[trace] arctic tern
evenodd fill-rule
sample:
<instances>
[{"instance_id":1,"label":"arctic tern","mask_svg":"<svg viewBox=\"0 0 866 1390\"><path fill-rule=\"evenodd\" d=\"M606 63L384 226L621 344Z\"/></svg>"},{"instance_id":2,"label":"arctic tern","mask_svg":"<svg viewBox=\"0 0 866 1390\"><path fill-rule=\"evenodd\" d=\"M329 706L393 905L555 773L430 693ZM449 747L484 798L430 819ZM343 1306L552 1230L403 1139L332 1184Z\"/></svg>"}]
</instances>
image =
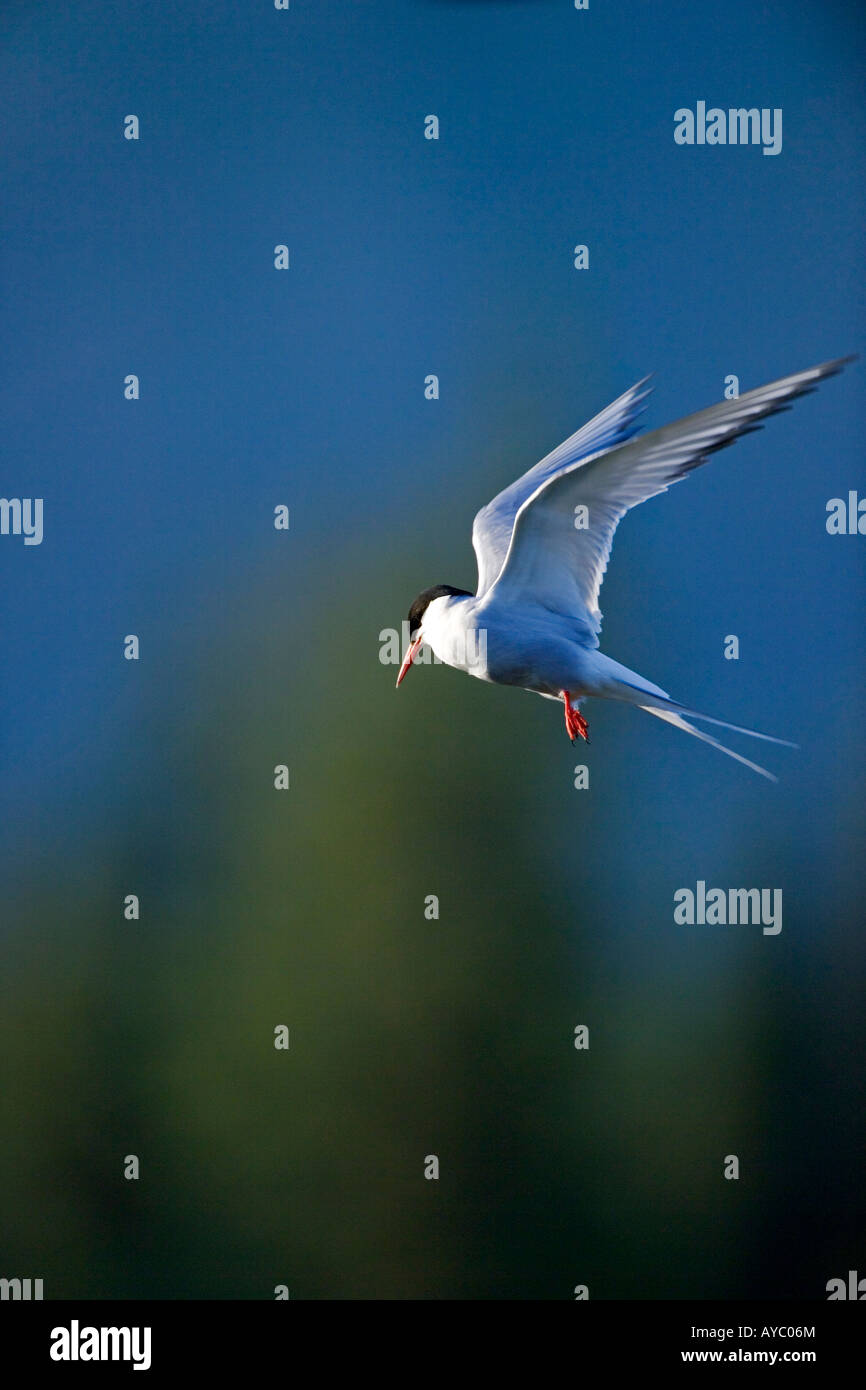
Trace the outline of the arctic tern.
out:
<instances>
[{"instance_id":1,"label":"arctic tern","mask_svg":"<svg viewBox=\"0 0 866 1390\"><path fill-rule=\"evenodd\" d=\"M578 706L586 696L626 701L706 742L774 782L774 775L688 722L697 719L790 748L797 745L699 713L671 699L664 690L599 651L601 621L598 599L617 524L628 510L662 492L742 435L761 428L760 421L781 411L853 359L848 356L793 374L635 438L650 389L648 377L637 383L480 510L474 520L472 539L479 571L476 595L444 583L424 590L412 603L408 617L410 643L396 679L398 688L424 641L441 661L489 682L520 687L563 702L567 734L588 740L588 725Z\"/></svg>"}]
</instances>

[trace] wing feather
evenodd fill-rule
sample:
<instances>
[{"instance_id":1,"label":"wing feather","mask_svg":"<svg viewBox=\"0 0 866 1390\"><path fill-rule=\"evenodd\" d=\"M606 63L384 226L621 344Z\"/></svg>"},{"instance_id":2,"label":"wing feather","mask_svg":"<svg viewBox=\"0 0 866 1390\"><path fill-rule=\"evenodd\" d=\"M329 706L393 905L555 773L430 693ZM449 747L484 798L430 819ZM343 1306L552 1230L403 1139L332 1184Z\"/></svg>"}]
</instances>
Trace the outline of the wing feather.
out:
<instances>
[{"instance_id":1,"label":"wing feather","mask_svg":"<svg viewBox=\"0 0 866 1390\"><path fill-rule=\"evenodd\" d=\"M681 420L586 459L579 460L541 480L519 506L503 564L494 586L498 597L512 596L518 589L523 598L572 617L597 639L601 624L598 597L618 522L627 511L661 492L707 461L711 454L733 443L737 438L762 427L760 421L789 408L788 402L811 392L820 381L839 372L851 358L841 358L789 376L729 400L725 400ZM575 529L577 507L587 507L588 523L584 529Z\"/></svg>"},{"instance_id":2,"label":"wing feather","mask_svg":"<svg viewBox=\"0 0 866 1390\"><path fill-rule=\"evenodd\" d=\"M533 494L541 483L603 449L622 443L638 429L637 419L645 408L645 401L650 392L648 377L633 386L482 508L474 518L472 538L478 565L478 596L487 591L499 575L507 553L517 513L522 503Z\"/></svg>"}]
</instances>

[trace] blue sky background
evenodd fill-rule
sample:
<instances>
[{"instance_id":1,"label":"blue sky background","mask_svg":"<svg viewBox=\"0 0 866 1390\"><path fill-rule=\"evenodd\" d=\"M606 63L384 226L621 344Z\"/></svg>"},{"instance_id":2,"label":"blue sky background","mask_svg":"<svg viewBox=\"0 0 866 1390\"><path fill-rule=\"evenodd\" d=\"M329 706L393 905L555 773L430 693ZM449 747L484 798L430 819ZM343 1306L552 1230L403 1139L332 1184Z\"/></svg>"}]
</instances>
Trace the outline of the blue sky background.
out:
<instances>
[{"instance_id":1,"label":"blue sky background","mask_svg":"<svg viewBox=\"0 0 866 1390\"><path fill-rule=\"evenodd\" d=\"M83 776L116 727L117 633L138 630L152 651L165 615L195 624L209 595L237 589L274 539L261 531L275 498L293 506L292 562L311 584L326 545L338 565L350 546L379 548L402 533L430 562L411 583L474 578L467 542L472 509L638 376L658 373L650 425L716 399L728 371L747 386L861 346L862 115L856 54L863 23L848 6L730 4L716 13L688 5L595 7L585 14L561 4L431 4L248 6L80 6L46 19L37 6L11 5L2 19L6 491L45 497L44 546L2 545L9 658L5 664L6 815L41 801L48 780ZM859 367L672 496L627 520L603 596L610 648L696 703L735 704L745 718L827 739L820 765L852 734L844 699L822 715L815 700L853 692L859 672L859 542L823 536L825 500L858 484L862 372ZM698 100L783 107L784 151L773 159L752 148L677 148L672 111ZM409 606L401 590L351 619L377 628ZM721 630L741 633L745 653L738 669L717 663ZM424 402L420 382L435 369L443 385L439 404ZM124 402L121 383L130 370L142 378L142 401ZM122 117L133 110L143 122L139 143L122 140ZM292 271L272 271L272 245L291 245ZM418 137L429 110L443 123L438 145ZM570 248L590 244L590 273L572 270ZM419 523L421 507L443 508L438 534Z\"/></svg>"},{"instance_id":2,"label":"blue sky background","mask_svg":"<svg viewBox=\"0 0 866 1390\"><path fill-rule=\"evenodd\" d=\"M334 694L383 718L383 744L368 746L369 769L396 747L429 780L448 732L466 763L458 800L436 805L468 837L484 786L513 758L508 809L555 904L597 903L601 978L623 994L653 965L661 1012L670 991L782 958L796 992L820 976L828 1003L859 952L864 757L863 538L826 535L826 500L866 486L862 446L866 368L862 361L622 524L602 594L604 649L698 709L800 741L801 751L770 750L778 788L633 711L589 708L593 804L576 811L569 750L553 707L423 668L394 696L392 672L377 662L380 629L399 626L415 593L437 581L473 587L472 513L638 377L657 374L646 425L657 426L720 398L729 372L746 389L828 358L863 351L864 13L844 3L602 4L384 0L374 5L294 0L287 14L258 3L34 5L17 0L0 15L3 495L44 497L44 544L1 537L0 818L10 892L38 906L32 879L74 887L118 866L109 836L150 806L157 829L163 796L219 820L222 793L199 807L178 771L178 750L226 683L248 711L286 671L319 707L287 706L285 727L313 777L333 758ZM669 921L671 889L715 876L719 884L785 883L784 937L696 955ZM784 148L774 159L751 147L683 148L673 143L675 109L707 104L783 108ZM270 525L277 502L292 508L288 536ZM142 661L122 661L122 638L140 635ZM722 660L725 634L740 636L740 662ZM274 245L291 247L291 271L273 270ZM574 244L589 244L590 271L573 269ZM142 399L124 401L123 378L138 373ZM440 116L440 141L423 140L426 114ZM140 116L140 141L122 138L127 113ZM424 400L423 380L438 373L441 400ZM395 767L390 798L408 795Z\"/></svg>"}]
</instances>

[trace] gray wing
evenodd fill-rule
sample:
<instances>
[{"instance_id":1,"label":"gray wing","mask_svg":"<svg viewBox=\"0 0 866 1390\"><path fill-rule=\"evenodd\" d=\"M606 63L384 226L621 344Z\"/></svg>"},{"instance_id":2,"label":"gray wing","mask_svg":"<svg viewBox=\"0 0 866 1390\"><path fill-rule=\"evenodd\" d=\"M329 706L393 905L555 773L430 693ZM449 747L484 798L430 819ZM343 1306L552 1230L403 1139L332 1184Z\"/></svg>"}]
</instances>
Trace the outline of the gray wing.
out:
<instances>
[{"instance_id":1,"label":"gray wing","mask_svg":"<svg viewBox=\"0 0 866 1390\"><path fill-rule=\"evenodd\" d=\"M472 539L478 566L477 595L481 595L491 587L498 577L507 553L516 517L522 503L534 493L540 484L602 450L624 442L638 429L636 420L645 408L644 402L650 391L646 378L632 387L482 508L474 518Z\"/></svg>"},{"instance_id":2,"label":"gray wing","mask_svg":"<svg viewBox=\"0 0 866 1390\"><path fill-rule=\"evenodd\" d=\"M572 618L597 638L601 625L598 597L618 522L629 509L662 492L706 461L710 454L734 442L735 438L761 427L758 421L788 408L786 403L812 390L819 381L840 371L851 358L842 358L808 369L709 408L562 470L544 481L520 504L507 553L494 589L499 597L535 602ZM575 529L577 507L587 508L585 529Z\"/></svg>"}]
</instances>

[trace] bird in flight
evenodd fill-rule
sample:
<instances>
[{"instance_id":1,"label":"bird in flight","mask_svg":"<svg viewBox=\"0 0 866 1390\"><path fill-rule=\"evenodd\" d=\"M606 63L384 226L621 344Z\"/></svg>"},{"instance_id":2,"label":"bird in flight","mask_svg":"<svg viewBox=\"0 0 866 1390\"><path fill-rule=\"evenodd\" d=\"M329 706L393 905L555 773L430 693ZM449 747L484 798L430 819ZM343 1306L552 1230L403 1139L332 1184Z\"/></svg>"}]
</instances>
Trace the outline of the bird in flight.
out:
<instances>
[{"instance_id":1,"label":"bird in flight","mask_svg":"<svg viewBox=\"0 0 866 1390\"><path fill-rule=\"evenodd\" d=\"M475 515L472 538L479 572L476 595L444 583L424 590L413 602L408 615L409 643L396 680L399 688L423 641L442 662L489 682L520 687L563 703L567 736L588 740L588 725L578 706L586 696L614 699L634 705L713 746L774 782L774 775L688 722L697 719L776 744L795 745L697 712L671 699L664 690L599 651L599 593L618 523L630 509L665 490L740 436L762 427L759 423L843 368L850 356L821 364L707 408L670 425L634 438L650 388L645 377L489 502Z\"/></svg>"}]
</instances>

